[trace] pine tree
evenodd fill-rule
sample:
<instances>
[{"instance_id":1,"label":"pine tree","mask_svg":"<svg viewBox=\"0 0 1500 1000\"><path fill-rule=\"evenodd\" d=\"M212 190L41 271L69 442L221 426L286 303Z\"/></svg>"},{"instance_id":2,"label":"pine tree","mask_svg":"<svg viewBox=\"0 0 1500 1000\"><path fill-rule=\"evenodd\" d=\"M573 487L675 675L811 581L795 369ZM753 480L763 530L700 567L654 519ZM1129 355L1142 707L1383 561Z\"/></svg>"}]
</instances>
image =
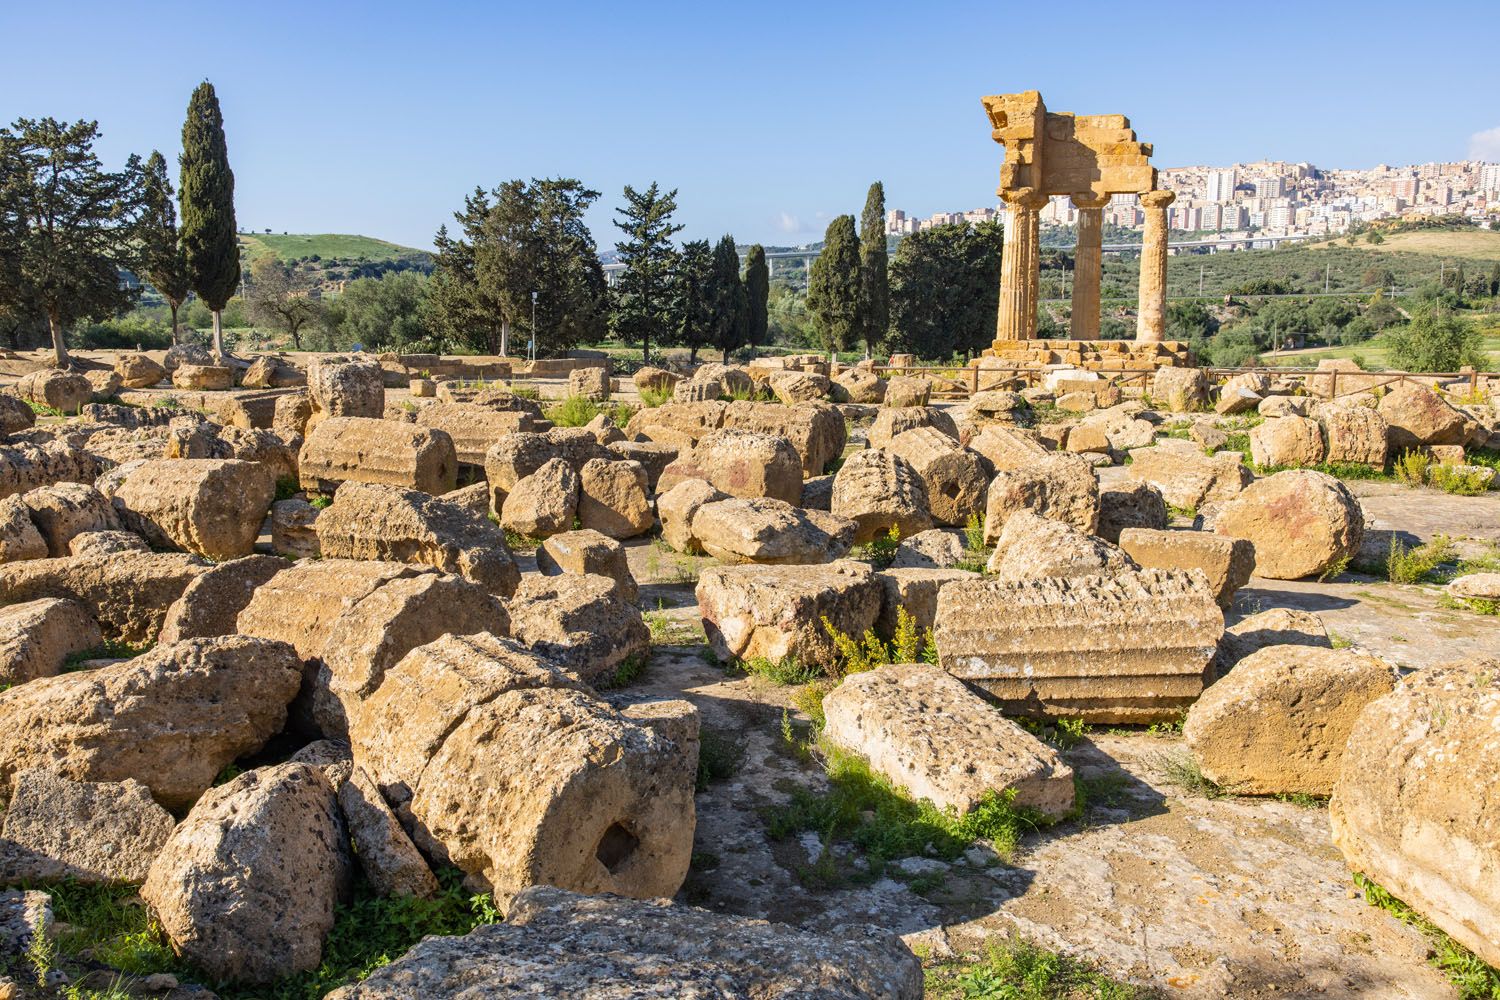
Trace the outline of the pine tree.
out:
<instances>
[{"instance_id":1,"label":"pine tree","mask_svg":"<svg viewBox=\"0 0 1500 1000\"><path fill-rule=\"evenodd\" d=\"M730 353L746 343L749 327L749 305L748 296L740 276L740 262L733 236L724 235L714 247L711 284L711 342L721 350L724 362L728 363Z\"/></svg>"},{"instance_id":2,"label":"pine tree","mask_svg":"<svg viewBox=\"0 0 1500 1000\"><path fill-rule=\"evenodd\" d=\"M649 361L651 334L673 330L677 325L672 314L671 284L676 255L670 239L684 227L671 222L675 206L676 189L663 194L654 180L648 189L638 191L627 184L624 190L626 205L618 209L615 224L627 237L615 245L625 269L615 287L614 329L628 339L640 339L644 360Z\"/></svg>"},{"instance_id":3,"label":"pine tree","mask_svg":"<svg viewBox=\"0 0 1500 1000\"><path fill-rule=\"evenodd\" d=\"M177 344L179 311L190 291L186 262L180 244L173 189L167 174L167 163L159 151L153 151L145 163L140 253L142 275L166 301L170 309L172 342Z\"/></svg>"},{"instance_id":4,"label":"pine tree","mask_svg":"<svg viewBox=\"0 0 1500 1000\"><path fill-rule=\"evenodd\" d=\"M222 113L213 86L205 80L192 93L182 134L183 151L180 160L181 243L191 286L213 314L213 347L216 356L223 356L222 311L239 286L241 274L234 208L234 179L228 160Z\"/></svg>"},{"instance_id":5,"label":"pine tree","mask_svg":"<svg viewBox=\"0 0 1500 1000\"><path fill-rule=\"evenodd\" d=\"M715 260L712 248L706 240L685 242L676 257L672 277L672 314L675 324L674 344L689 348L691 361L696 362L698 351L712 342L713 313L711 299Z\"/></svg>"},{"instance_id":6,"label":"pine tree","mask_svg":"<svg viewBox=\"0 0 1500 1000\"><path fill-rule=\"evenodd\" d=\"M745 341L752 347L765 343L768 331L769 269L764 249L759 243L750 247L747 254L744 277L748 309L748 324Z\"/></svg>"},{"instance_id":7,"label":"pine tree","mask_svg":"<svg viewBox=\"0 0 1500 1000\"><path fill-rule=\"evenodd\" d=\"M987 222L974 226L964 224L936 226L905 237L899 245L891 264L891 323L889 339L893 348L932 360L945 359L957 353L975 352L988 347L993 337L999 290L995 277L999 270L1004 232L998 222Z\"/></svg>"},{"instance_id":8,"label":"pine tree","mask_svg":"<svg viewBox=\"0 0 1500 1000\"><path fill-rule=\"evenodd\" d=\"M10 129L0 129L0 311L19 323L44 316L50 331L56 367L67 368L66 329L78 320L107 318L127 309L137 294L121 281L120 271L140 267L136 250L142 207L142 172L139 158L132 155L121 172L106 172L92 147L98 136L97 123L82 121L69 125L52 119L18 119Z\"/></svg>"},{"instance_id":9,"label":"pine tree","mask_svg":"<svg viewBox=\"0 0 1500 1000\"><path fill-rule=\"evenodd\" d=\"M885 230L885 209L883 184L877 180L869 188L860 223L861 297L860 319L867 356L873 355L877 346L884 338L890 323L890 294L888 276L888 254Z\"/></svg>"},{"instance_id":10,"label":"pine tree","mask_svg":"<svg viewBox=\"0 0 1500 1000\"><path fill-rule=\"evenodd\" d=\"M827 351L842 351L859 334L861 273L859 245L853 215L843 215L835 218L827 228L822 251L813 263L809 277L807 295L807 307L813 319L814 328Z\"/></svg>"}]
</instances>

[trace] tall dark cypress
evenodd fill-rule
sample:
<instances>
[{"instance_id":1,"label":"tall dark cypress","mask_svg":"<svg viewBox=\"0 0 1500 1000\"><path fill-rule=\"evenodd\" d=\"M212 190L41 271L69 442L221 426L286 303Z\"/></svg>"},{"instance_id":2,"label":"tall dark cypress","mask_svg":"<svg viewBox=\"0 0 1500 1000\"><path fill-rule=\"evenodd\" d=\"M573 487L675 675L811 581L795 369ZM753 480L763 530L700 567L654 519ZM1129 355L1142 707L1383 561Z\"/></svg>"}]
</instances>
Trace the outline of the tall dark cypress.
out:
<instances>
[{"instance_id":1,"label":"tall dark cypress","mask_svg":"<svg viewBox=\"0 0 1500 1000\"><path fill-rule=\"evenodd\" d=\"M888 256L885 229L885 207L882 181L875 181L869 188L860 223L861 298L860 320L861 332L868 354L873 354L877 346L885 337L890 321L890 295L888 277Z\"/></svg>"},{"instance_id":2,"label":"tall dark cypress","mask_svg":"<svg viewBox=\"0 0 1500 1000\"><path fill-rule=\"evenodd\" d=\"M213 313L213 334L215 355L223 355L221 312L238 287L241 276L234 207L234 179L228 161L222 114L213 86L205 80L195 89L189 104L182 135L183 150L180 159L181 242L192 288Z\"/></svg>"},{"instance_id":3,"label":"tall dark cypress","mask_svg":"<svg viewBox=\"0 0 1500 1000\"><path fill-rule=\"evenodd\" d=\"M759 243L750 247L747 254L744 277L744 283L748 301L748 319L747 342L752 347L765 342L768 328L769 268L764 249Z\"/></svg>"},{"instance_id":4,"label":"tall dark cypress","mask_svg":"<svg viewBox=\"0 0 1500 1000\"><path fill-rule=\"evenodd\" d=\"M725 234L714 247L710 287L712 341L722 352L724 362L728 363L729 355L745 343L748 331L749 310L747 297L740 274L740 267L736 244L732 236Z\"/></svg>"},{"instance_id":5,"label":"tall dark cypress","mask_svg":"<svg viewBox=\"0 0 1500 1000\"><path fill-rule=\"evenodd\" d=\"M839 352L847 349L852 337L860 336L861 286L860 248L853 215L836 216L828 226L822 251L813 263L809 275L806 302L815 329L826 351Z\"/></svg>"}]
</instances>

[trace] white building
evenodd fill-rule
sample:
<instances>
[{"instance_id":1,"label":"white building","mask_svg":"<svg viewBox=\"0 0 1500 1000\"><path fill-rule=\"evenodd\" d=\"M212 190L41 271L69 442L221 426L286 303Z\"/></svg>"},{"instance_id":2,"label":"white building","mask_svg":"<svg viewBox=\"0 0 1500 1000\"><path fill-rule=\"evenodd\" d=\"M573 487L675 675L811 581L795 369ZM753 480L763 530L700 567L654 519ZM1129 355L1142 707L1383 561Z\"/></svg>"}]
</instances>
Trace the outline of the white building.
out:
<instances>
[{"instance_id":1,"label":"white building","mask_svg":"<svg viewBox=\"0 0 1500 1000\"><path fill-rule=\"evenodd\" d=\"M1228 202L1234 200L1234 193L1238 182L1237 171L1233 168L1208 171L1206 182L1206 199L1210 202Z\"/></svg>"}]
</instances>

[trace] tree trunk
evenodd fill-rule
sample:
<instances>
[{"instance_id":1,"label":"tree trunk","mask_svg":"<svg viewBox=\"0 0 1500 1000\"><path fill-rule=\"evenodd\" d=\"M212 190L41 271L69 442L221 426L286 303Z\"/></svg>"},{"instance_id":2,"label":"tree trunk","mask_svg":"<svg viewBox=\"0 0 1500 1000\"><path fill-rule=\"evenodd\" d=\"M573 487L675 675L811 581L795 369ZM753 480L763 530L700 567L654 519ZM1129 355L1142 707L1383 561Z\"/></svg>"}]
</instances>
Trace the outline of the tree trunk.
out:
<instances>
[{"instance_id":1,"label":"tree trunk","mask_svg":"<svg viewBox=\"0 0 1500 1000\"><path fill-rule=\"evenodd\" d=\"M221 360L224 356L221 320L222 309L213 309L212 314L212 338L214 355L216 360Z\"/></svg>"},{"instance_id":2,"label":"tree trunk","mask_svg":"<svg viewBox=\"0 0 1500 1000\"><path fill-rule=\"evenodd\" d=\"M69 356L65 341L65 336L59 313L54 310L48 310L48 317L55 358L55 368L66 369L69 365Z\"/></svg>"},{"instance_id":3,"label":"tree trunk","mask_svg":"<svg viewBox=\"0 0 1500 1000\"><path fill-rule=\"evenodd\" d=\"M169 301L169 305L171 314L171 342L173 346L177 346L179 342L178 331L178 315L180 307L180 303L173 301Z\"/></svg>"},{"instance_id":4,"label":"tree trunk","mask_svg":"<svg viewBox=\"0 0 1500 1000\"><path fill-rule=\"evenodd\" d=\"M509 344L510 324L508 319L502 318L501 327L500 356L504 357L509 355Z\"/></svg>"}]
</instances>

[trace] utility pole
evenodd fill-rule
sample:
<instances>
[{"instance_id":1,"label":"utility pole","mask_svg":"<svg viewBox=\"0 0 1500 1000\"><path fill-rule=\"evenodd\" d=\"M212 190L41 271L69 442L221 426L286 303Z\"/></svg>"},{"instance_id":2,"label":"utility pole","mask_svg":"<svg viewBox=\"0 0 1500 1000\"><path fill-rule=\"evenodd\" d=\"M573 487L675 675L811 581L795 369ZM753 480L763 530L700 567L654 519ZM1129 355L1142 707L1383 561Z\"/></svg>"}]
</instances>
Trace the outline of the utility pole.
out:
<instances>
[{"instance_id":1,"label":"utility pole","mask_svg":"<svg viewBox=\"0 0 1500 1000\"><path fill-rule=\"evenodd\" d=\"M1325 262L1325 287L1324 292L1326 296L1329 293L1330 287L1331 263Z\"/></svg>"},{"instance_id":2,"label":"utility pole","mask_svg":"<svg viewBox=\"0 0 1500 1000\"><path fill-rule=\"evenodd\" d=\"M1200 299L1203 295L1204 291L1204 277L1205 267L1203 263L1200 263L1200 270L1198 286L1198 292Z\"/></svg>"}]
</instances>

